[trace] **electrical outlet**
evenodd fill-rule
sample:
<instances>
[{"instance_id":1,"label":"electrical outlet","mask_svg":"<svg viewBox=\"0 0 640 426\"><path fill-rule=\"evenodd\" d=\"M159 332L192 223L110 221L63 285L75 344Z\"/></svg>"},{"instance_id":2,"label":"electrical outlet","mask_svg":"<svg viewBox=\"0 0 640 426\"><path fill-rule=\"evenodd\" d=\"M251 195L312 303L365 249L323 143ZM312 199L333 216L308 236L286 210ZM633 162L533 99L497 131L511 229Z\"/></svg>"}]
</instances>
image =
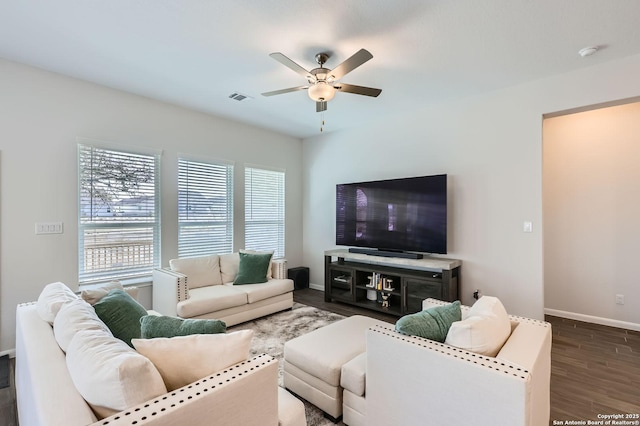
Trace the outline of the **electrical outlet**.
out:
<instances>
[{"instance_id":1,"label":"electrical outlet","mask_svg":"<svg viewBox=\"0 0 640 426\"><path fill-rule=\"evenodd\" d=\"M622 294L616 294L615 299L615 303L619 305L624 305L624 295Z\"/></svg>"},{"instance_id":2,"label":"electrical outlet","mask_svg":"<svg viewBox=\"0 0 640 426\"><path fill-rule=\"evenodd\" d=\"M473 297L474 299L478 300L482 295L479 289L478 288L475 292L474 290Z\"/></svg>"}]
</instances>

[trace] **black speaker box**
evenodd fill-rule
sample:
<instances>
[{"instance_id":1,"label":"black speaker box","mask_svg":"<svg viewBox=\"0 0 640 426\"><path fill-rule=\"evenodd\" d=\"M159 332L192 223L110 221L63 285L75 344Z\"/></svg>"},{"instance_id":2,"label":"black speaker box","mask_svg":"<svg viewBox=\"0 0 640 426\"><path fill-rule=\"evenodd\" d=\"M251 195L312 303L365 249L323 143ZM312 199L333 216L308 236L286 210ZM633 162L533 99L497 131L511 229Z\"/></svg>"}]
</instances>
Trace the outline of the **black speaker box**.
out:
<instances>
[{"instance_id":1,"label":"black speaker box","mask_svg":"<svg viewBox=\"0 0 640 426\"><path fill-rule=\"evenodd\" d=\"M294 286L295 290L309 288L309 267L297 267L288 269L288 278L294 280Z\"/></svg>"}]
</instances>

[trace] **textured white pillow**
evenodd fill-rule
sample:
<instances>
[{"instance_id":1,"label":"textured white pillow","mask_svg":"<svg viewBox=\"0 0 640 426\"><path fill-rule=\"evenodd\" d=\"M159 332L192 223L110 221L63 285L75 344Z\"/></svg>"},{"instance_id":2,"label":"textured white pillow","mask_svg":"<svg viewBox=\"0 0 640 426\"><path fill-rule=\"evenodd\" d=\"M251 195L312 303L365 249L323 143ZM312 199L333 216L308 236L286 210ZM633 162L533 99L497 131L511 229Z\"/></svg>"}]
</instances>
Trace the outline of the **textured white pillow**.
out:
<instances>
[{"instance_id":1,"label":"textured white pillow","mask_svg":"<svg viewBox=\"0 0 640 426\"><path fill-rule=\"evenodd\" d=\"M98 302L112 290L117 289L123 290L136 300L138 300L139 288L134 286L123 287L119 281L115 280L95 288L83 290L81 292L81 298L86 301L93 306Z\"/></svg>"},{"instance_id":2,"label":"textured white pillow","mask_svg":"<svg viewBox=\"0 0 640 426\"><path fill-rule=\"evenodd\" d=\"M173 271L179 272L187 276L187 284L190 289L213 285L219 285L223 283L220 271L220 261L218 255L210 255L191 258L174 259L170 260L170 266Z\"/></svg>"},{"instance_id":3,"label":"textured white pillow","mask_svg":"<svg viewBox=\"0 0 640 426\"><path fill-rule=\"evenodd\" d=\"M147 358L138 353L122 341L100 330L81 330L72 339L66 354L66 364L76 389L88 403L99 418L104 418L166 393L166 387L157 369Z\"/></svg>"},{"instance_id":4,"label":"textured white pillow","mask_svg":"<svg viewBox=\"0 0 640 426\"><path fill-rule=\"evenodd\" d=\"M272 266L274 250L266 251L257 251L248 249L246 250L239 250L240 253L255 254L270 254L272 257L269 263L269 264L266 275L267 279L272 279Z\"/></svg>"},{"instance_id":5,"label":"textured white pillow","mask_svg":"<svg viewBox=\"0 0 640 426\"><path fill-rule=\"evenodd\" d=\"M57 282L46 285L40 294L36 305L37 311L42 320L47 322L52 325L59 311L64 304L70 301L76 300L79 297L71 291L63 282Z\"/></svg>"},{"instance_id":6,"label":"textured white pillow","mask_svg":"<svg viewBox=\"0 0 640 426\"><path fill-rule=\"evenodd\" d=\"M220 265L221 275L223 283L232 283L235 279L238 273L239 269L239 253L232 253L228 254L220 255Z\"/></svg>"},{"instance_id":7,"label":"textured white pillow","mask_svg":"<svg viewBox=\"0 0 640 426\"><path fill-rule=\"evenodd\" d=\"M476 353L493 357L498 353L510 335L511 329L510 321L507 312L499 299L489 296L483 296L471 307L465 320L454 322L449 329L445 342L446 344Z\"/></svg>"},{"instance_id":8,"label":"textured white pillow","mask_svg":"<svg viewBox=\"0 0 640 426\"><path fill-rule=\"evenodd\" d=\"M101 330L111 335L109 328L100 319L91 305L82 299L78 298L63 305L56 317L53 324L53 329L56 340L62 350L66 352L71 341L75 334L81 330Z\"/></svg>"},{"instance_id":9,"label":"textured white pillow","mask_svg":"<svg viewBox=\"0 0 640 426\"><path fill-rule=\"evenodd\" d=\"M243 361L248 359L253 334L253 330L242 330L226 334L199 334L166 338L142 339L132 339L132 343L138 352L150 359L160 372L169 391L182 387Z\"/></svg>"}]
</instances>

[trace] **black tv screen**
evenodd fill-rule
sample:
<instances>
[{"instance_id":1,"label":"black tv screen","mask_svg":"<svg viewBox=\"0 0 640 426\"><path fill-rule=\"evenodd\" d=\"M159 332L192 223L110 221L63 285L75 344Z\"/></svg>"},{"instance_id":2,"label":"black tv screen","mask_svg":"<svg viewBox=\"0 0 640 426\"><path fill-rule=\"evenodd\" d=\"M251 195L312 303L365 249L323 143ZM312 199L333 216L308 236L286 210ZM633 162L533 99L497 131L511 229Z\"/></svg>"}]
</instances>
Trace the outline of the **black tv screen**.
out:
<instances>
[{"instance_id":1,"label":"black tv screen","mask_svg":"<svg viewBox=\"0 0 640 426\"><path fill-rule=\"evenodd\" d=\"M336 245L372 248L393 251L412 251L445 254L447 250L447 174L439 175L344 184L338 184L336 188Z\"/></svg>"}]
</instances>

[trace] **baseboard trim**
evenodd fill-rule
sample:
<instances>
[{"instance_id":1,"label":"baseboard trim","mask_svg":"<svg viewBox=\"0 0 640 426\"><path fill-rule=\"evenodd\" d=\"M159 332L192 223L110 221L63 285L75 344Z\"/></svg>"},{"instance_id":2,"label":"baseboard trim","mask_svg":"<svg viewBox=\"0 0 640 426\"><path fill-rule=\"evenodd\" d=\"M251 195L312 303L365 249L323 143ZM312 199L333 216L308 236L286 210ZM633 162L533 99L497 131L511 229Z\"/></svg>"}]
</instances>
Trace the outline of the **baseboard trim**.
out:
<instances>
[{"instance_id":1,"label":"baseboard trim","mask_svg":"<svg viewBox=\"0 0 640 426\"><path fill-rule=\"evenodd\" d=\"M580 321L598 324L608 326L632 330L636 331L640 331L640 324L636 323L628 322L606 318L583 314L545 308L544 310L545 314Z\"/></svg>"},{"instance_id":2,"label":"baseboard trim","mask_svg":"<svg viewBox=\"0 0 640 426\"><path fill-rule=\"evenodd\" d=\"M308 287L315 290L324 291L324 286L322 285L310 283Z\"/></svg>"},{"instance_id":3,"label":"baseboard trim","mask_svg":"<svg viewBox=\"0 0 640 426\"><path fill-rule=\"evenodd\" d=\"M9 355L10 358L15 358L15 349L9 349L11 350L0 351L0 356Z\"/></svg>"}]
</instances>

